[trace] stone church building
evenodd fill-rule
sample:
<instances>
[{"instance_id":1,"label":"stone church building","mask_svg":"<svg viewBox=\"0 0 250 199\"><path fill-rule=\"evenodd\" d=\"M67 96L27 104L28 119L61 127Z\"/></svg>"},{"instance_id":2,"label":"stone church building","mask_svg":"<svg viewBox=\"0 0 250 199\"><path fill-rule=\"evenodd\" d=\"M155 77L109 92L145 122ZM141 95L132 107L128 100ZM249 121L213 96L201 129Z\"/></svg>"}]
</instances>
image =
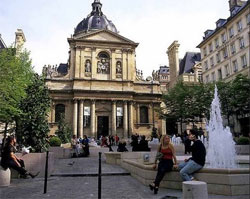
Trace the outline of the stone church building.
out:
<instances>
[{"instance_id":1,"label":"stone church building","mask_svg":"<svg viewBox=\"0 0 250 199\"><path fill-rule=\"evenodd\" d=\"M146 135L151 135L153 128L157 128L157 134L165 133L163 120L159 119L158 113L156 111L160 106L162 94L159 82L152 79L145 81L143 78L142 71L136 70L136 48L138 44L120 35L115 26L102 12L102 5L99 0L95 0L92 4L92 10L90 14L79 23L75 29L74 33L68 40L70 49L68 63L57 66L45 66L42 73L46 75L46 83L49 89L52 100L51 109L49 116L49 121L52 135L56 131L58 122L62 113L65 117L66 122L72 126L73 134L82 137L85 135L97 138L102 135L104 136L117 134L120 138L127 138L136 133Z\"/></svg>"}]
</instances>

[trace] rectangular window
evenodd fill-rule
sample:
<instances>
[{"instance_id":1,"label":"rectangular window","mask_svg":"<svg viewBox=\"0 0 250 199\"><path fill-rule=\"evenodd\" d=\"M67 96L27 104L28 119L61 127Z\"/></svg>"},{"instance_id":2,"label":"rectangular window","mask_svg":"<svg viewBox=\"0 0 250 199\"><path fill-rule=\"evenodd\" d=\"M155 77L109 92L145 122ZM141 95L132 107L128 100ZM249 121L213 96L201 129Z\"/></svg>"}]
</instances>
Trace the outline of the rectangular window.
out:
<instances>
[{"instance_id":1,"label":"rectangular window","mask_svg":"<svg viewBox=\"0 0 250 199\"><path fill-rule=\"evenodd\" d=\"M229 36L232 37L234 36L234 30L232 26L229 30Z\"/></svg>"},{"instance_id":2,"label":"rectangular window","mask_svg":"<svg viewBox=\"0 0 250 199\"><path fill-rule=\"evenodd\" d=\"M229 65L225 65L224 69L225 67L225 75L228 76L230 75L229 70Z\"/></svg>"},{"instance_id":3,"label":"rectangular window","mask_svg":"<svg viewBox=\"0 0 250 199\"><path fill-rule=\"evenodd\" d=\"M218 69L218 80L222 80L222 73L221 69Z\"/></svg>"},{"instance_id":4,"label":"rectangular window","mask_svg":"<svg viewBox=\"0 0 250 199\"><path fill-rule=\"evenodd\" d=\"M206 60L204 63L205 70L208 70L208 62Z\"/></svg>"},{"instance_id":5,"label":"rectangular window","mask_svg":"<svg viewBox=\"0 0 250 199\"><path fill-rule=\"evenodd\" d=\"M215 72L213 72L212 75L212 81L215 82L216 80Z\"/></svg>"},{"instance_id":6,"label":"rectangular window","mask_svg":"<svg viewBox=\"0 0 250 199\"><path fill-rule=\"evenodd\" d=\"M212 56L210 59L210 64L212 68L214 65L214 58Z\"/></svg>"},{"instance_id":7,"label":"rectangular window","mask_svg":"<svg viewBox=\"0 0 250 199\"><path fill-rule=\"evenodd\" d=\"M221 36L222 43L225 43L226 41L226 34L224 32Z\"/></svg>"},{"instance_id":8,"label":"rectangular window","mask_svg":"<svg viewBox=\"0 0 250 199\"><path fill-rule=\"evenodd\" d=\"M220 53L217 53L216 56L217 63L219 63L221 61L220 57Z\"/></svg>"},{"instance_id":9,"label":"rectangular window","mask_svg":"<svg viewBox=\"0 0 250 199\"><path fill-rule=\"evenodd\" d=\"M90 107L84 107L84 119L83 124L84 122L84 127L89 127L90 125L90 119L91 121L90 112Z\"/></svg>"},{"instance_id":10,"label":"rectangular window","mask_svg":"<svg viewBox=\"0 0 250 199\"><path fill-rule=\"evenodd\" d=\"M238 71L238 64L236 59L234 62L233 60L233 71L236 72Z\"/></svg>"},{"instance_id":11,"label":"rectangular window","mask_svg":"<svg viewBox=\"0 0 250 199\"><path fill-rule=\"evenodd\" d=\"M207 75L206 77L206 81L208 84L209 80L209 75Z\"/></svg>"},{"instance_id":12,"label":"rectangular window","mask_svg":"<svg viewBox=\"0 0 250 199\"><path fill-rule=\"evenodd\" d=\"M242 22L240 21L237 22L237 27L239 33L242 29Z\"/></svg>"},{"instance_id":13,"label":"rectangular window","mask_svg":"<svg viewBox=\"0 0 250 199\"><path fill-rule=\"evenodd\" d=\"M118 128L123 126L123 108L121 107L117 107L116 116L116 125Z\"/></svg>"},{"instance_id":14,"label":"rectangular window","mask_svg":"<svg viewBox=\"0 0 250 199\"><path fill-rule=\"evenodd\" d=\"M241 62L242 68L245 68L247 65L247 60L246 55L242 55L244 56L241 56Z\"/></svg>"},{"instance_id":15,"label":"rectangular window","mask_svg":"<svg viewBox=\"0 0 250 199\"><path fill-rule=\"evenodd\" d=\"M207 48L205 47L204 46L203 51L204 56L207 56Z\"/></svg>"},{"instance_id":16,"label":"rectangular window","mask_svg":"<svg viewBox=\"0 0 250 199\"><path fill-rule=\"evenodd\" d=\"M239 39L239 44L241 49L245 47L244 40L243 36L242 38Z\"/></svg>"},{"instance_id":17,"label":"rectangular window","mask_svg":"<svg viewBox=\"0 0 250 199\"><path fill-rule=\"evenodd\" d=\"M223 57L225 58L229 57L228 56L227 48L226 48L224 49L223 50Z\"/></svg>"},{"instance_id":18,"label":"rectangular window","mask_svg":"<svg viewBox=\"0 0 250 199\"><path fill-rule=\"evenodd\" d=\"M232 45L231 43L231 52L232 54L236 53L236 50L234 42Z\"/></svg>"},{"instance_id":19,"label":"rectangular window","mask_svg":"<svg viewBox=\"0 0 250 199\"><path fill-rule=\"evenodd\" d=\"M213 46L211 42L209 45L209 51L212 52L213 50Z\"/></svg>"},{"instance_id":20,"label":"rectangular window","mask_svg":"<svg viewBox=\"0 0 250 199\"><path fill-rule=\"evenodd\" d=\"M215 47L218 48L219 46L219 39L217 37L215 40Z\"/></svg>"},{"instance_id":21,"label":"rectangular window","mask_svg":"<svg viewBox=\"0 0 250 199\"><path fill-rule=\"evenodd\" d=\"M250 12L248 15L247 13L246 19L248 26L250 23Z\"/></svg>"}]
</instances>

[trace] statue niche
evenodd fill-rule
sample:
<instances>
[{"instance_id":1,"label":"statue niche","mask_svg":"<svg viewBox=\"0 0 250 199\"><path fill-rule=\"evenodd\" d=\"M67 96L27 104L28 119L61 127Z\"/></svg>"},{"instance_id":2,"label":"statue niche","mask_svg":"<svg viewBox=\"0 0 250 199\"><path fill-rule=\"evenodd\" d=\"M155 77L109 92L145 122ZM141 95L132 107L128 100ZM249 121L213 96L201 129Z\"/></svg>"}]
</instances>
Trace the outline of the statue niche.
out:
<instances>
[{"instance_id":1,"label":"statue niche","mask_svg":"<svg viewBox=\"0 0 250 199\"><path fill-rule=\"evenodd\" d=\"M99 62L98 60L97 65L97 73L100 74L109 74L110 72L110 59L108 54L104 52L101 52L98 57Z\"/></svg>"},{"instance_id":2,"label":"statue niche","mask_svg":"<svg viewBox=\"0 0 250 199\"><path fill-rule=\"evenodd\" d=\"M91 62L88 58L85 63L85 73L91 73Z\"/></svg>"},{"instance_id":3,"label":"statue niche","mask_svg":"<svg viewBox=\"0 0 250 199\"><path fill-rule=\"evenodd\" d=\"M122 74L122 65L120 61L119 60L116 64L116 74Z\"/></svg>"}]
</instances>

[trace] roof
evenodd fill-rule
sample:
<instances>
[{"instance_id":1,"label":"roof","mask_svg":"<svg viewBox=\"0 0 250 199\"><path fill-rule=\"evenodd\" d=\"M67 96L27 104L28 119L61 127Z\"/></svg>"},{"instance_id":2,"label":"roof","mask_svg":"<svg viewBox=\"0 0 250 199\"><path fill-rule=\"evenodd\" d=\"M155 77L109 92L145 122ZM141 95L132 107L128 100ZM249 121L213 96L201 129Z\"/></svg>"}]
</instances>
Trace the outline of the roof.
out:
<instances>
[{"instance_id":1,"label":"roof","mask_svg":"<svg viewBox=\"0 0 250 199\"><path fill-rule=\"evenodd\" d=\"M205 32L205 35L207 36L203 37L203 41L199 44L198 44L197 48L199 48L207 41L216 33L223 28L232 20L241 13L241 11L245 8L250 5L250 0L246 1L241 7L235 7L235 8L232 13L230 17L225 20L223 19L219 19L217 22L220 20L222 21L221 25L216 27L217 28L213 30L209 30L209 32L207 35Z\"/></svg>"},{"instance_id":2,"label":"roof","mask_svg":"<svg viewBox=\"0 0 250 199\"><path fill-rule=\"evenodd\" d=\"M192 72L192 68L196 63L201 61L201 54L196 52L187 52L184 57L180 62L179 67L179 75L183 74L184 73L188 73Z\"/></svg>"},{"instance_id":3,"label":"roof","mask_svg":"<svg viewBox=\"0 0 250 199\"><path fill-rule=\"evenodd\" d=\"M57 69L57 72L61 74L66 75L68 72L68 64L66 63L67 64L61 63L60 64Z\"/></svg>"},{"instance_id":4,"label":"roof","mask_svg":"<svg viewBox=\"0 0 250 199\"><path fill-rule=\"evenodd\" d=\"M99 0L95 0L93 4L92 2L92 12L85 18L79 23L75 29L74 35L75 35L82 32L86 32L94 30L99 30L103 29L112 31L116 33L118 32L114 24L109 20L107 18L103 13L101 9L102 7L102 5Z\"/></svg>"},{"instance_id":5,"label":"roof","mask_svg":"<svg viewBox=\"0 0 250 199\"><path fill-rule=\"evenodd\" d=\"M4 42L1 36L1 33L0 36L0 49L7 48L6 44Z\"/></svg>"}]
</instances>

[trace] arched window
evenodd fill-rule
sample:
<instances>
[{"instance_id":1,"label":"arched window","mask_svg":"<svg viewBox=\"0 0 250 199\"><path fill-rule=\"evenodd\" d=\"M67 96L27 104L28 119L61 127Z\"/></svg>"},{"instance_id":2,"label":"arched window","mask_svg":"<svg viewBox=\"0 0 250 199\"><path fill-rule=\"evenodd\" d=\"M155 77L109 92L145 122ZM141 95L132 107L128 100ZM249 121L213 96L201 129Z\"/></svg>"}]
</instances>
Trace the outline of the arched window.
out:
<instances>
[{"instance_id":1,"label":"arched window","mask_svg":"<svg viewBox=\"0 0 250 199\"><path fill-rule=\"evenodd\" d=\"M140 123L149 123L148 118L148 107L145 106L141 106L140 109Z\"/></svg>"},{"instance_id":2,"label":"arched window","mask_svg":"<svg viewBox=\"0 0 250 199\"><path fill-rule=\"evenodd\" d=\"M105 52L101 52L101 54L100 52L98 56L97 67L97 73L100 74L109 74L110 72L110 58L109 54L108 54Z\"/></svg>"},{"instance_id":3,"label":"arched window","mask_svg":"<svg viewBox=\"0 0 250 199\"><path fill-rule=\"evenodd\" d=\"M55 107L55 122L59 122L62 117L65 117L65 105L61 104L57 104Z\"/></svg>"}]
</instances>

